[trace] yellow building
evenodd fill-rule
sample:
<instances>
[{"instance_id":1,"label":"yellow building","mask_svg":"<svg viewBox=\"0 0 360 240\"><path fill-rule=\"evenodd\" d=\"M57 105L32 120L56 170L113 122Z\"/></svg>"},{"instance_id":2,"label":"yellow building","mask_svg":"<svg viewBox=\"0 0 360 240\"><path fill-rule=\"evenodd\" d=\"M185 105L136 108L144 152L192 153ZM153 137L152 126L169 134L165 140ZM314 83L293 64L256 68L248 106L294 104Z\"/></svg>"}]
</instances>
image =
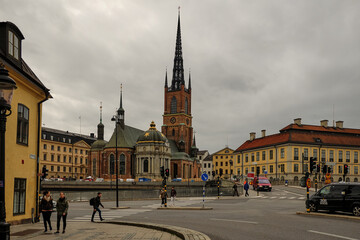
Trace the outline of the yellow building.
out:
<instances>
[{"instance_id":1,"label":"yellow building","mask_svg":"<svg viewBox=\"0 0 360 240\"><path fill-rule=\"evenodd\" d=\"M216 176L220 175L220 172L222 172L222 178L230 178L234 173L234 156L233 154L234 150L229 148L230 147L225 147L225 148L213 154L212 153L213 165L213 172L214 170Z\"/></svg>"},{"instance_id":2,"label":"yellow building","mask_svg":"<svg viewBox=\"0 0 360 240\"><path fill-rule=\"evenodd\" d=\"M88 175L88 163L89 165L88 157L91 145L96 139L93 134L89 136L50 128L42 127L40 163L41 167L45 166L48 171L48 175L47 179L61 178L70 179L85 179Z\"/></svg>"},{"instance_id":3,"label":"yellow building","mask_svg":"<svg viewBox=\"0 0 360 240\"><path fill-rule=\"evenodd\" d=\"M325 165L331 169L331 179L334 181L340 181L344 180L344 165L347 164L350 172L346 175L345 180L357 182L360 176L359 173L360 165L359 161L360 143L360 129L343 128L343 121L337 121L335 126L328 126L328 120L321 121L319 125L305 125L301 123L301 119L298 118L291 124L285 127L277 134L266 136L264 129L260 138L256 138L255 133L250 133L250 139L241 145L234 153L236 159L235 170L241 175L245 176L251 172L256 173L256 167L259 167L260 174L266 176L271 179L290 180L297 181L304 175L303 173L309 171L309 161L310 157L316 158L316 163L319 167L321 172L317 176L319 181L324 180L322 170ZM313 179L315 174L312 174Z\"/></svg>"},{"instance_id":4,"label":"yellow building","mask_svg":"<svg viewBox=\"0 0 360 240\"><path fill-rule=\"evenodd\" d=\"M5 138L5 195L6 221L12 223L17 223L29 221L36 213L36 201L38 182L37 172L38 168L37 157L39 153L40 132L42 111L42 103L50 97L49 91L37 77L22 58L22 41L24 38L17 26L10 22L0 22L0 64L4 65L5 69L9 71L9 76L16 82L17 88L14 92L11 106L12 114L7 119Z\"/></svg>"}]
</instances>

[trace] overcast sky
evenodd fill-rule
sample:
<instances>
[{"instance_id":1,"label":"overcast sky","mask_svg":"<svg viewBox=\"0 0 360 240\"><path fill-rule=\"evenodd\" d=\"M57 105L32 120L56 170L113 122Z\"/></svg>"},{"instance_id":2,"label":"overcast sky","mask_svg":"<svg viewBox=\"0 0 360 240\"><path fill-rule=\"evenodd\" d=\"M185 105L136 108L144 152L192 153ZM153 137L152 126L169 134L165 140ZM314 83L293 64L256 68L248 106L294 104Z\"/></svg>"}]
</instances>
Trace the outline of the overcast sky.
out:
<instances>
[{"instance_id":1,"label":"overcast sky","mask_svg":"<svg viewBox=\"0 0 360 240\"><path fill-rule=\"evenodd\" d=\"M99 104L103 103L103 121L105 125L105 140L109 139L115 125L110 120L119 105L120 82L123 84L123 100L126 124L146 131L152 119L161 130L164 101L164 79L166 66L171 77L175 47L178 7L181 6L181 22L184 68L186 77L191 67L192 87L192 113L197 145L202 150L206 149L213 153L228 145L235 149L248 139L250 132L256 132L258 138L262 129L266 129L268 134L274 134L297 118L302 118L302 123L318 125L320 121L327 118L332 125L334 111L335 120L344 120L344 127L360 128L359 94L360 82L360 1L356 0L282 0L187 0L75 0L52 1L46 0L1 0L0 21L10 21L17 25L25 37L23 44L23 58L46 86L50 89L53 98L43 105L43 126L80 133L80 115L81 119L81 134L94 133L99 122Z\"/></svg>"}]
</instances>

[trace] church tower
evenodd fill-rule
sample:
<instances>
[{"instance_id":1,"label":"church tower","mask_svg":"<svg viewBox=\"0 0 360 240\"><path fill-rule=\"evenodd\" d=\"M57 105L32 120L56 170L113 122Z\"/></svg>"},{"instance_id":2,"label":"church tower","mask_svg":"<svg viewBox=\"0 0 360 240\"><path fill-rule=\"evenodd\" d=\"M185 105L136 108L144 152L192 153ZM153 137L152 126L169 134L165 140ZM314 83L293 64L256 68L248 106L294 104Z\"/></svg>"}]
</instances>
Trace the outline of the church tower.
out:
<instances>
[{"instance_id":1,"label":"church tower","mask_svg":"<svg viewBox=\"0 0 360 240\"><path fill-rule=\"evenodd\" d=\"M174 62L171 85L168 85L167 70L165 76L165 89L164 110L162 132L168 139L175 141L179 150L185 152L190 155L191 151L193 131L192 125L191 104L191 77L189 72L189 78L188 87L185 86L181 39L180 16L180 12L179 10L178 20L176 42Z\"/></svg>"}]
</instances>

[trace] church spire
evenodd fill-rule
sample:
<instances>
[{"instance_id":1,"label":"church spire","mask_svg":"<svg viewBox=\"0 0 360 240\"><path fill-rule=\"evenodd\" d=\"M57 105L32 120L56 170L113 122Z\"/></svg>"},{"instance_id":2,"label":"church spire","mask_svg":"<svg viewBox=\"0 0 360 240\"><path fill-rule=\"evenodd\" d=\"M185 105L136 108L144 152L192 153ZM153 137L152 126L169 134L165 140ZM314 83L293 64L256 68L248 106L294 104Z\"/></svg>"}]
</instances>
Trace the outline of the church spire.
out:
<instances>
[{"instance_id":1,"label":"church spire","mask_svg":"<svg viewBox=\"0 0 360 240\"><path fill-rule=\"evenodd\" d=\"M100 102L100 122L102 125L102 102Z\"/></svg>"},{"instance_id":2,"label":"church spire","mask_svg":"<svg viewBox=\"0 0 360 240\"><path fill-rule=\"evenodd\" d=\"M168 88L168 84L167 73L167 67L166 69L165 82L165 88Z\"/></svg>"},{"instance_id":3,"label":"church spire","mask_svg":"<svg viewBox=\"0 0 360 240\"><path fill-rule=\"evenodd\" d=\"M189 69L189 78L188 85L188 89L191 89L191 69Z\"/></svg>"},{"instance_id":4,"label":"church spire","mask_svg":"<svg viewBox=\"0 0 360 240\"><path fill-rule=\"evenodd\" d=\"M118 110L117 110L119 121L120 126L124 129L125 123L124 125L124 120L125 110L123 109L122 102L122 85L121 83L120 90L120 106Z\"/></svg>"},{"instance_id":5,"label":"church spire","mask_svg":"<svg viewBox=\"0 0 360 240\"><path fill-rule=\"evenodd\" d=\"M183 62L182 51L181 36L180 17L180 8L179 6L178 20L177 33L176 42L175 53L173 71L172 81L172 85L171 86L172 90L179 90L181 89L181 85L185 85L184 76Z\"/></svg>"},{"instance_id":6,"label":"church spire","mask_svg":"<svg viewBox=\"0 0 360 240\"><path fill-rule=\"evenodd\" d=\"M102 122L102 102L100 102L100 122L97 127L98 134L98 138L96 139L100 140L104 140L104 126Z\"/></svg>"}]
</instances>

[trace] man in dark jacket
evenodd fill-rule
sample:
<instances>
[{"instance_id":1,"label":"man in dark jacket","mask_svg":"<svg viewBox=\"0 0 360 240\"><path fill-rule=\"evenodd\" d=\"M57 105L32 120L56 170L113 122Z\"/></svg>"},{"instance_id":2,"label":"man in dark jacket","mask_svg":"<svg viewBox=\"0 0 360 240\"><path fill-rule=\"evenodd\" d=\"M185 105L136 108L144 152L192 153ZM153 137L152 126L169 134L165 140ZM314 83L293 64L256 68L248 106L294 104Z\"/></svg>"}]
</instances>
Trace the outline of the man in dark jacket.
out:
<instances>
[{"instance_id":1,"label":"man in dark jacket","mask_svg":"<svg viewBox=\"0 0 360 240\"><path fill-rule=\"evenodd\" d=\"M249 185L247 180L246 179L244 183L245 197L249 196L248 189L249 191Z\"/></svg>"},{"instance_id":2,"label":"man in dark jacket","mask_svg":"<svg viewBox=\"0 0 360 240\"><path fill-rule=\"evenodd\" d=\"M66 220L67 216L68 208L69 207L67 199L66 200L65 195L62 191L60 194L60 198L57 201L56 207L57 211L57 231L55 232L56 234L59 233L60 225L60 221L62 217L63 220L63 232L61 233L65 233L66 225Z\"/></svg>"},{"instance_id":3,"label":"man in dark jacket","mask_svg":"<svg viewBox=\"0 0 360 240\"><path fill-rule=\"evenodd\" d=\"M234 192L233 190L233 196L235 196L235 193L239 198L239 194L237 189L237 185L235 182L233 188Z\"/></svg>"},{"instance_id":4,"label":"man in dark jacket","mask_svg":"<svg viewBox=\"0 0 360 240\"><path fill-rule=\"evenodd\" d=\"M52 230L51 221L51 216L53 209L53 200L51 196L49 191L44 191L43 195L44 194L40 204L40 211L42 212L44 225L45 229L44 232L47 232L47 223L48 223L50 231Z\"/></svg>"},{"instance_id":5,"label":"man in dark jacket","mask_svg":"<svg viewBox=\"0 0 360 240\"><path fill-rule=\"evenodd\" d=\"M91 222L94 222L94 217L97 211L98 213L99 211L99 216L101 221L105 220L106 219L102 218L101 213L101 209L100 211L99 206L102 206L103 209L104 207L101 202L101 199L100 199L102 195L103 194L99 192L96 198L95 199L93 207L93 212L91 220Z\"/></svg>"}]
</instances>

